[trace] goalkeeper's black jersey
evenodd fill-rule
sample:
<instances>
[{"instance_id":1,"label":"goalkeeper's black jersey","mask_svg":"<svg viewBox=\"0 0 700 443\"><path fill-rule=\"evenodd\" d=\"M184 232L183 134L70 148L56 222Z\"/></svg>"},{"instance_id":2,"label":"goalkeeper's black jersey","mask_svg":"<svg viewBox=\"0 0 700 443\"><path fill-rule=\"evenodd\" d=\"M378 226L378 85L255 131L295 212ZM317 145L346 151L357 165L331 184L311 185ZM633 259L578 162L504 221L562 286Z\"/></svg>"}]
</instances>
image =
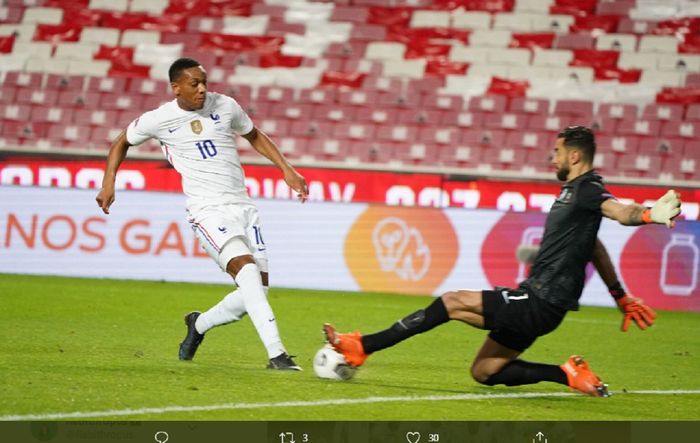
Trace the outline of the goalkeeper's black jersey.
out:
<instances>
[{"instance_id":1,"label":"goalkeeper's black jersey","mask_svg":"<svg viewBox=\"0 0 700 443\"><path fill-rule=\"evenodd\" d=\"M520 286L529 292L557 306L570 310L578 310L579 305L578 301L581 295L585 281L585 267L591 259L602 217L601 205L606 199L614 198L605 188L601 177L594 171L590 171L562 185L560 195L552 206L545 223L545 229L540 248L528 277Z\"/></svg>"}]
</instances>

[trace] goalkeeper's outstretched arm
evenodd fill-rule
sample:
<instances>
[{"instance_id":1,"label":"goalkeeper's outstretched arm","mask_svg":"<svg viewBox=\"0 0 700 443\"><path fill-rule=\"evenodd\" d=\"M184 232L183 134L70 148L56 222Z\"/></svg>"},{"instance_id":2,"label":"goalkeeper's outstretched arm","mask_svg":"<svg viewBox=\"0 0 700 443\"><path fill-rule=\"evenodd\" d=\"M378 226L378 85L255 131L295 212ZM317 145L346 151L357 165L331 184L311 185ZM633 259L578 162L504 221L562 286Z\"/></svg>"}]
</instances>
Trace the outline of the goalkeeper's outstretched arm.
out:
<instances>
[{"instance_id":1,"label":"goalkeeper's outstretched arm","mask_svg":"<svg viewBox=\"0 0 700 443\"><path fill-rule=\"evenodd\" d=\"M670 189L666 194L656 201L650 209L636 203L628 204L621 203L613 199L608 199L601 204L601 209L604 216L617 221L623 225L634 226L651 223L665 224L667 227L672 228L674 224L674 219L681 213L681 205L680 194Z\"/></svg>"}]
</instances>

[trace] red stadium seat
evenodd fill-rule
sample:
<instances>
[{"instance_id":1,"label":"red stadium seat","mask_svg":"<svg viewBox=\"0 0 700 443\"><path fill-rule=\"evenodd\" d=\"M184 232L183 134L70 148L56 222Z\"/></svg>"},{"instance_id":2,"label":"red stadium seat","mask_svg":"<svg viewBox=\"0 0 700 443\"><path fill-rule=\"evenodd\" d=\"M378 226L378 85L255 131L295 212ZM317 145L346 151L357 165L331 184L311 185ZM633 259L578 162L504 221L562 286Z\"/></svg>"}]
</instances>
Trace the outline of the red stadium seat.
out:
<instances>
[{"instance_id":1,"label":"red stadium seat","mask_svg":"<svg viewBox=\"0 0 700 443\"><path fill-rule=\"evenodd\" d=\"M73 91L64 91L59 93L58 98L57 105L65 107L80 107L96 109L98 105L100 97L100 93L92 92L77 93Z\"/></svg>"},{"instance_id":2,"label":"red stadium seat","mask_svg":"<svg viewBox=\"0 0 700 443\"><path fill-rule=\"evenodd\" d=\"M644 107L641 118L645 120L655 120L674 121L678 121L682 119L684 111L683 105L677 104L663 104L651 103Z\"/></svg>"},{"instance_id":3,"label":"red stadium seat","mask_svg":"<svg viewBox=\"0 0 700 443\"><path fill-rule=\"evenodd\" d=\"M335 102L336 95L336 91L333 89L302 89L297 102L299 103L324 104L331 104Z\"/></svg>"},{"instance_id":4,"label":"red stadium seat","mask_svg":"<svg viewBox=\"0 0 700 443\"><path fill-rule=\"evenodd\" d=\"M639 155L651 155L653 156L657 155L666 156L674 154L679 154L683 151L684 141L683 139L675 138L665 138L645 137L640 140L638 151Z\"/></svg>"},{"instance_id":5,"label":"red stadium seat","mask_svg":"<svg viewBox=\"0 0 700 443\"><path fill-rule=\"evenodd\" d=\"M56 104L58 95L56 91L52 90L26 87L24 88L18 88L16 98L17 103L50 106Z\"/></svg>"},{"instance_id":6,"label":"red stadium seat","mask_svg":"<svg viewBox=\"0 0 700 443\"><path fill-rule=\"evenodd\" d=\"M350 144L350 151L346 159L347 162L365 164L387 163L394 158L394 144L368 141L355 141Z\"/></svg>"},{"instance_id":7,"label":"red stadium seat","mask_svg":"<svg viewBox=\"0 0 700 443\"><path fill-rule=\"evenodd\" d=\"M7 85L19 87L25 87L29 88L36 89L40 88L42 83L42 74L38 73L18 72L7 72L4 82L4 85Z\"/></svg>"},{"instance_id":8,"label":"red stadium seat","mask_svg":"<svg viewBox=\"0 0 700 443\"><path fill-rule=\"evenodd\" d=\"M545 131L540 132L534 131L509 131L506 135L504 146L521 149L528 149L549 152L553 149L554 136L550 133Z\"/></svg>"},{"instance_id":9,"label":"red stadium seat","mask_svg":"<svg viewBox=\"0 0 700 443\"><path fill-rule=\"evenodd\" d=\"M510 113L506 113L502 114L486 114L484 120L484 127L487 128L521 131L526 127L528 118L526 114Z\"/></svg>"},{"instance_id":10,"label":"red stadium seat","mask_svg":"<svg viewBox=\"0 0 700 443\"><path fill-rule=\"evenodd\" d=\"M520 97L515 97L511 99L508 109L509 112L532 114L548 114L550 105L549 101L545 99L539 99Z\"/></svg>"},{"instance_id":11,"label":"red stadium seat","mask_svg":"<svg viewBox=\"0 0 700 443\"><path fill-rule=\"evenodd\" d=\"M0 119L11 121L28 121L30 115L31 109L31 105L19 104L4 104L0 106Z\"/></svg>"},{"instance_id":12,"label":"red stadium seat","mask_svg":"<svg viewBox=\"0 0 700 443\"><path fill-rule=\"evenodd\" d=\"M398 120L398 113L397 113L390 109L376 109L368 111L357 107L353 107L356 113L355 116L357 122L362 123L373 123L381 125L390 125L396 123Z\"/></svg>"},{"instance_id":13,"label":"red stadium seat","mask_svg":"<svg viewBox=\"0 0 700 443\"><path fill-rule=\"evenodd\" d=\"M320 104L318 105L306 105L308 106L312 106L312 113L310 117L311 120L331 122L354 121L356 120L356 115L358 110L357 107L351 106L341 106Z\"/></svg>"},{"instance_id":14,"label":"red stadium seat","mask_svg":"<svg viewBox=\"0 0 700 443\"><path fill-rule=\"evenodd\" d=\"M418 143L397 143L394 148L394 158L401 161L404 164L409 164L431 166L435 164L439 150L437 146Z\"/></svg>"},{"instance_id":15,"label":"red stadium seat","mask_svg":"<svg viewBox=\"0 0 700 443\"><path fill-rule=\"evenodd\" d=\"M369 141L374 139L375 131L375 126L370 124L340 122L342 123L335 124L333 130L333 137L340 139L363 140Z\"/></svg>"},{"instance_id":16,"label":"red stadium seat","mask_svg":"<svg viewBox=\"0 0 700 443\"><path fill-rule=\"evenodd\" d=\"M83 85L85 80L85 77L77 75L67 75L49 74L46 79L46 88L50 89L59 90L67 90L78 91L82 90Z\"/></svg>"},{"instance_id":17,"label":"red stadium seat","mask_svg":"<svg viewBox=\"0 0 700 443\"><path fill-rule=\"evenodd\" d=\"M649 154L642 155L636 154L625 154L620 157L617 167L620 172L625 176L638 177L643 177L656 178L660 172L661 168L661 158L659 155Z\"/></svg>"},{"instance_id":18,"label":"red stadium seat","mask_svg":"<svg viewBox=\"0 0 700 443\"><path fill-rule=\"evenodd\" d=\"M634 136L610 135L600 135L596 137L597 152L604 152L620 154L625 153L636 153L638 150L640 137Z\"/></svg>"},{"instance_id":19,"label":"red stadium seat","mask_svg":"<svg viewBox=\"0 0 700 443\"><path fill-rule=\"evenodd\" d=\"M528 121L527 127L532 130L541 131L559 132L563 129L569 126L582 123L580 120L570 115L553 116L543 115L532 115Z\"/></svg>"},{"instance_id":20,"label":"red stadium seat","mask_svg":"<svg viewBox=\"0 0 700 443\"><path fill-rule=\"evenodd\" d=\"M269 115L270 117L293 120L308 120L312 118L312 113L314 109L313 105L309 104L294 104L291 101L290 104L278 104L272 107Z\"/></svg>"},{"instance_id":21,"label":"red stadium seat","mask_svg":"<svg viewBox=\"0 0 700 443\"><path fill-rule=\"evenodd\" d=\"M482 149L480 146L450 145L443 145L439 147L438 155L436 162L440 165L452 167L469 168L475 168L480 164Z\"/></svg>"},{"instance_id":22,"label":"red stadium seat","mask_svg":"<svg viewBox=\"0 0 700 443\"><path fill-rule=\"evenodd\" d=\"M498 149L493 148L483 150L483 161L491 165L494 169L501 170L519 170L526 164L527 152L526 150L511 148L506 148Z\"/></svg>"},{"instance_id":23,"label":"red stadium seat","mask_svg":"<svg viewBox=\"0 0 700 443\"><path fill-rule=\"evenodd\" d=\"M684 145L683 152L683 156L687 158L692 158L700 160L700 141L694 140L688 140Z\"/></svg>"},{"instance_id":24,"label":"red stadium seat","mask_svg":"<svg viewBox=\"0 0 700 443\"><path fill-rule=\"evenodd\" d=\"M678 137L695 138L700 137L700 121L668 121L663 124L661 128L661 136L666 137Z\"/></svg>"},{"instance_id":25,"label":"red stadium seat","mask_svg":"<svg viewBox=\"0 0 700 443\"><path fill-rule=\"evenodd\" d=\"M586 124L592 120L593 112L593 102L584 100L557 100L554 109L554 114L560 116L570 116Z\"/></svg>"},{"instance_id":26,"label":"red stadium seat","mask_svg":"<svg viewBox=\"0 0 700 443\"><path fill-rule=\"evenodd\" d=\"M483 96L481 97L473 97L469 100L468 109L475 112L489 112L500 113L505 111L507 103L507 98L504 96Z\"/></svg>"},{"instance_id":27,"label":"red stadium seat","mask_svg":"<svg viewBox=\"0 0 700 443\"><path fill-rule=\"evenodd\" d=\"M6 85L0 86L0 103L14 103L17 91L17 87Z\"/></svg>"},{"instance_id":28,"label":"red stadium seat","mask_svg":"<svg viewBox=\"0 0 700 443\"><path fill-rule=\"evenodd\" d=\"M456 112L443 111L440 123L443 126L457 126L463 128L481 128L485 117L485 113L466 112L468 111Z\"/></svg>"},{"instance_id":29,"label":"red stadium seat","mask_svg":"<svg viewBox=\"0 0 700 443\"><path fill-rule=\"evenodd\" d=\"M427 125L432 126L437 126L442 119L443 112L438 110L426 110L416 106L415 108L402 110L398 111L398 123L409 125L416 125L423 126Z\"/></svg>"},{"instance_id":30,"label":"red stadium seat","mask_svg":"<svg viewBox=\"0 0 700 443\"><path fill-rule=\"evenodd\" d=\"M453 145L459 143L461 135L459 128L449 127L427 127L419 130L417 140L419 142L428 145L436 145L434 144L443 145L448 144Z\"/></svg>"},{"instance_id":31,"label":"red stadium seat","mask_svg":"<svg viewBox=\"0 0 700 443\"><path fill-rule=\"evenodd\" d=\"M65 109L58 107L53 107L38 105L32 106L30 117L31 121L45 123L59 123L65 126L72 124L73 116L73 111L70 109Z\"/></svg>"},{"instance_id":32,"label":"red stadium seat","mask_svg":"<svg viewBox=\"0 0 700 443\"><path fill-rule=\"evenodd\" d=\"M632 104L610 103L602 103L599 107L595 117L608 118L622 120L637 119L637 106Z\"/></svg>"},{"instance_id":33,"label":"red stadium seat","mask_svg":"<svg viewBox=\"0 0 700 443\"><path fill-rule=\"evenodd\" d=\"M134 94L121 94L103 93L101 97L98 109L111 110L141 109L143 104L144 98L143 96Z\"/></svg>"},{"instance_id":34,"label":"red stadium seat","mask_svg":"<svg viewBox=\"0 0 700 443\"><path fill-rule=\"evenodd\" d=\"M635 135L658 136L660 129L660 122L656 120L622 120L618 125L618 133L622 135Z\"/></svg>"},{"instance_id":35,"label":"red stadium seat","mask_svg":"<svg viewBox=\"0 0 700 443\"><path fill-rule=\"evenodd\" d=\"M291 122L285 119L280 119L264 118L257 121L256 126L265 133L271 136L280 137L290 135L290 128Z\"/></svg>"},{"instance_id":36,"label":"red stadium seat","mask_svg":"<svg viewBox=\"0 0 700 443\"><path fill-rule=\"evenodd\" d=\"M376 139L385 142L397 142L408 143L417 140L418 132L418 128L415 126L411 126L403 124L399 124L397 125L380 125L376 133Z\"/></svg>"},{"instance_id":37,"label":"red stadium seat","mask_svg":"<svg viewBox=\"0 0 700 443\"><path fill-rule=\"evenodd\" d=\"M114 124L117 120L117 111L98 110L86 109L77 109L74 115L73 122L78 125L84 126L87 125L96 126Z\"/></svg>"},{"instance_id":38,"label":"red stadium seat","mask_svg":"<svg viewBox=\"0 0 700 443\"><path fill-rule=\"evenodd\" d=\"M433 109L446 111L459 112L463 107L464 101L461 96L451 95L440 95L428 93L423 96L421 103L421 107L429 110Z\"/></svg>"},{"instance_id":39,"label":"red stadium seat","mask_svg":"<svg viewBox=\"0 0 700 443\"><path fill-rule=\"evenodd\" d=\"M308 141L308 153L312 155L316 160L327 161L343 161L350 153L350 146L352 142L347 140L331 139L324 139L316 138Z\"/></svg>"}]
</instances>

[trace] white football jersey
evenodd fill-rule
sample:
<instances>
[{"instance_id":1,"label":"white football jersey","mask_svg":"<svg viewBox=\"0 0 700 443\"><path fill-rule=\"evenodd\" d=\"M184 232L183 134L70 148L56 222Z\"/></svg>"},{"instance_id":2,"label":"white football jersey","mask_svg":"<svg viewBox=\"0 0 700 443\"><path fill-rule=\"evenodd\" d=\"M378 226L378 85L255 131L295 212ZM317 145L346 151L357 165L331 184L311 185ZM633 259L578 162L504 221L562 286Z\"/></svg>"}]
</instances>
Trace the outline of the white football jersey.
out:
<instances>
[{"instance_id":1,"label":"white football jersey","mask_svg":"<svg viewBox=\"0 0 700 443\"><path fill-rule=\"evenodd\" d=\"M192 212L210 205L233 203L252 203L246 191L243 171L235 144L234 133L242 135L250 132L254 126L248 115L233 98L215 92L207 92L204 105L200 110L186 111L179 107L175 99L154 110L145 113L128 125L126 137L129 144L137 145L151 138L157 139L166 158L181 175L183 191L187 197L187 209Z\"/></svg>"}]
</instances>

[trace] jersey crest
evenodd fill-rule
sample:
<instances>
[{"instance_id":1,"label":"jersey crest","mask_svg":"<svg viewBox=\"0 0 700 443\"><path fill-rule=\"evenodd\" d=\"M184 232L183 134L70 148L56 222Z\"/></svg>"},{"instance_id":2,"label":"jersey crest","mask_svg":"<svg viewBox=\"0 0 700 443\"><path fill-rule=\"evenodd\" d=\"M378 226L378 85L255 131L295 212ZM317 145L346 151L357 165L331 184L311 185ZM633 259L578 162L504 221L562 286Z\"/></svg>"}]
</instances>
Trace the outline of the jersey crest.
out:
<instances>
[{"instance_id":1,"label":"jersey crest","mask_svg":"<svg viewBox=\"0 0 700 443\"><path fill-rule=\"evenodd\" d=\"M195 120L191 122L191 128L194 133L198 135L202 132L203 126L202 128L202 124L199 120Z\"/></svg>"}]
</instances>

